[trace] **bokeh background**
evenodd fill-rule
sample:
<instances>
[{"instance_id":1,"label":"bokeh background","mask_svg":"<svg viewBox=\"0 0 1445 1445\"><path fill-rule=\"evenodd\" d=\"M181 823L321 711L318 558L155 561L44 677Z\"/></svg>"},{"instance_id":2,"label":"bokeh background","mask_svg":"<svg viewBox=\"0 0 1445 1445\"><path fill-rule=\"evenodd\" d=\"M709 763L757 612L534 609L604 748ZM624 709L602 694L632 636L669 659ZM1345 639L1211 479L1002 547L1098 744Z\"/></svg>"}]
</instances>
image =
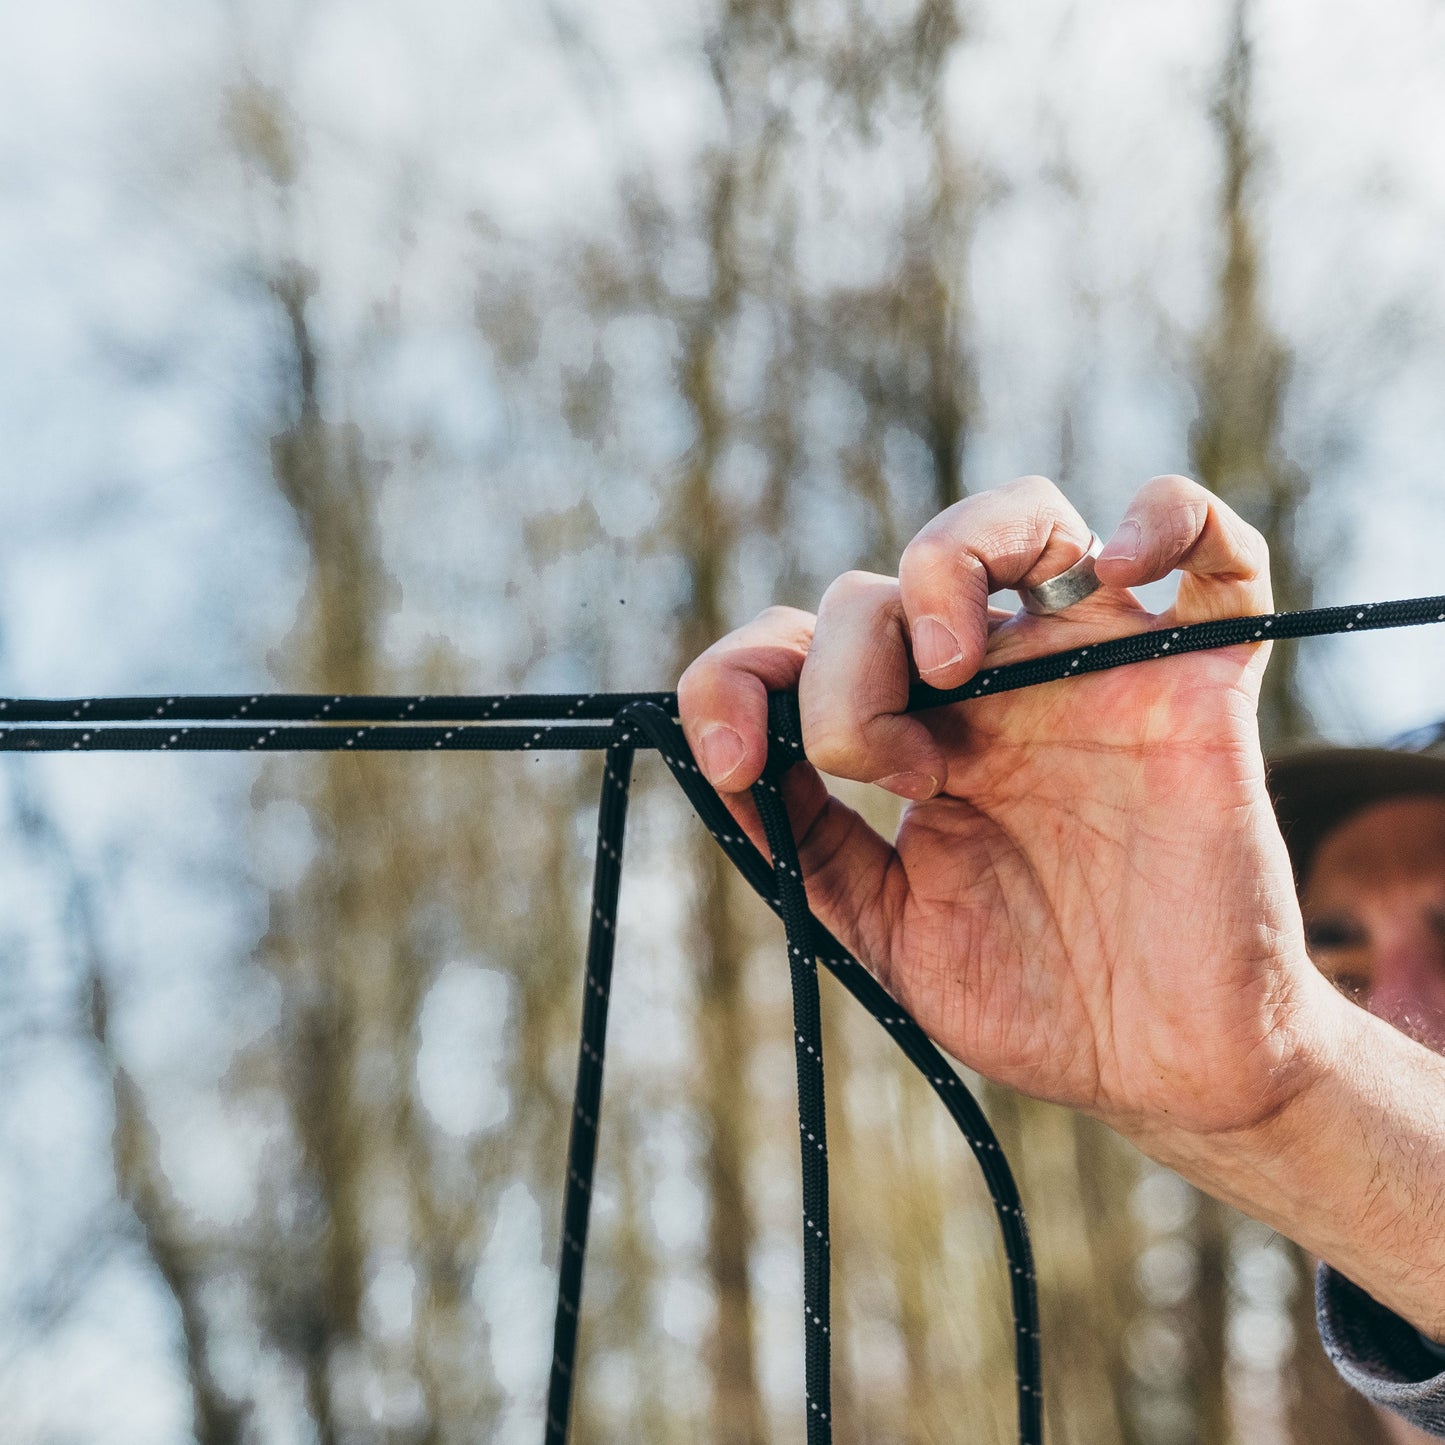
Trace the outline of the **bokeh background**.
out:
<instances>
[{"instance_id":1,"label":"bokeh background","mask_svg":"<svg viewBox=\"0 0 1445 1445\"><path fill-rule=\"evenodd\" d=\"M53 0L7 13L0 69L0 685L5 694L666 688L703 645L774 600L809 606L841 569L885 569L928 516L969 491L1033 470L1056 476L1104 535L1147 476L1182 469L1214 487L1270 535L1283 605L1438 592L1445 442L1445 11L1433 0L1115 0L1104 6L1053 0L409 0ZM598 760L560 756L137 757L11 758L0 775L0 1420L14 1445L537 1441L541 1434ZM787 977L779 938L645 755L630 830L575 1441L782 1443L802 1440L797 1172ZM1210 1202L1086 1121L983 1086L1030 1208L1039 1254L1053 1445L1340 1445L1382 1438L1319 1356L1303 1264L1284 1240ZM1005 1289L986 1195L935 1101L826 979L834 1208L837 1441L1010 1440L1012 1375ZM1306 643L1274 657L1263 719L1269 739L1374 739L1445 713L1443 641L1414 632ZM895 803L861 797L884 828Z\"/></svg>"}]
</instances>

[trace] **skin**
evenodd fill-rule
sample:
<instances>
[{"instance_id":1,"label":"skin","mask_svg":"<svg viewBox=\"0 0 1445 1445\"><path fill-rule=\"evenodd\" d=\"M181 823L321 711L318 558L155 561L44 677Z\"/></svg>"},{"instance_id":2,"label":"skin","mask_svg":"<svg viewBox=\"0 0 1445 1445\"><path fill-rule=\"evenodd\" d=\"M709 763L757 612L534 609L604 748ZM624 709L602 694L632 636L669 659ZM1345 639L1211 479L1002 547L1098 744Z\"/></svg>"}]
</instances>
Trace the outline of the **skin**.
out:
<instances>
[{"instance_id":1,"label":"skin","mask_svg":"<svg viewBox=\"0 0 1445 1445\"><path fill-rule=\"evenodd\" d=\"M1312 860L1301 894L1308 946L1318 968L1347 998L1438 1052L1445 1052L1445 798L1409 797L1384 801L1351 814L1326 836ZM1407 1445L1432 1438L1393 1416L1381 1416L1392 1441Z\"/></svg>"},{"instance_id":2,"label":"skin","mask_svg":"<svg viewBox=\"0 0 1445 1445\"><path fill-rule=\"evenodd\" d=\"M747 791L764 766L768 690L797 688L808 759L787 775L785 790L813 908L945 1050L993 1080L1095 1115L1201 1186L1300 1242L1434 1338L1445 1340L1445 1060L1345 999L1312 965L1287 854L1267 795L1255 713L1268 644L1191 654L913 715L904 712L911 677L953 687L979 668L1129 633L1271 610L1266 547L1257 533L1197 483L1170 475L1144 485L1096 563L1103 589L1059 616L1040 618L989 608L990 592L1055 576L1083 555L1090 530L1052 483L1032 476L966 499L930 522L901 555L897 578L850 572L829 587L816 614L774 608L717 643L690 666L678 685L681 721L703 769L752 839L766 845ZM892 843L828 793L819 772L878 784L911 800ZM1176 605L1154 616L1127 589L1180 571Z\"/></svg>"},{"instance_id":3,"label":"skin","mask_svg":"<svg viewBox=\"0 0 1445 1445\"><path fill-rule=\"evenodd\" d=\"M1301 893L1308 947L1320 971L1344 993L1372 1013L1440 1053L1445 1053L1445 797L1410 797L1387 800L1358 811L1335 827L1319 846Z\"/></svg>"}]
</instances>

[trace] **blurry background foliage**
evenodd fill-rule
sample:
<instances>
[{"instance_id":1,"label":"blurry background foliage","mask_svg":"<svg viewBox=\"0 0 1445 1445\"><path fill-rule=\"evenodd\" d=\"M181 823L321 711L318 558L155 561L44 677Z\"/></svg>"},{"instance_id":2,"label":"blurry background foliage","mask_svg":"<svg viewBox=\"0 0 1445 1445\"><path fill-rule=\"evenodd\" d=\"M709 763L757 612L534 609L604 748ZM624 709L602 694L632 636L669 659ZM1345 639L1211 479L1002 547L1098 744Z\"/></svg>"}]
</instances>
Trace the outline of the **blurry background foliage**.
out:
<instances>
[{"instance_id":1,"label":"blurry background foliage","mask_svg":"<svg viewBox=\"0 0 1445 1445\"><path fill-rule=\"evenodd\" d=\"M841 569L892 569L902 544L939 507L1026 470L1053 474L1104 534L1145 477L1184 469L1214 487L1270 535L1282 605L1437 591L1442 434L1445 13L1433 2L863 0L618 1L64 0L11 15L0 57L0 617L6 694L665 688L703 645L775 599L808 607ZM0 1415L9 1442L532 1442L540 1436L598 760L556 756L23 758L5 768L0 987ZM658 767L644 758L630 836L575 1441L801 1440L798 1216L787 986L777 929L740 890ZM1030 1207L1040 1261L1051 1442L1219 1445L1378 1439L1321 1361L1296 1253L1074 1116L984 1088ZM987 1199L944 1116L871 1026L827 986L835 1247L835 1394L839 1443L1011 1439L1011 1364L1004 1288ZM1276 653L1263 718L1272 742L1320 733L1358 740L1439 715L1445 655L1432 636L1342 639Z\"/></svg>"}]
</instances>

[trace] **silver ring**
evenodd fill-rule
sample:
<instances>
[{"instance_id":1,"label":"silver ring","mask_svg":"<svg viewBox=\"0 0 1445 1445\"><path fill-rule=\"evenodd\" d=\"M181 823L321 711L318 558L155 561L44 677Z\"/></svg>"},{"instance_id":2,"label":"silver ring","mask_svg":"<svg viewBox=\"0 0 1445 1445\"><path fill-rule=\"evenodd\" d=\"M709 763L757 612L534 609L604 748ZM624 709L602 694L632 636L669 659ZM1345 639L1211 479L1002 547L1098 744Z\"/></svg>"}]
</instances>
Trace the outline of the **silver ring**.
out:
<instances>
[{"instance_id":1,"label":"silver ring","mask_svg":"<svg viewBox=\"0 0 1445 1445\"><path fill-rule=\"evenodd\" d=\"M1059 612L1091 595L1102 585L1096 575L1094 561L1102 549L1102 543L1099 537L1091 532L1089 547L1082 557L1062 573L1034 586L1017 588L1024 610L1035 615L1049 615Z\"/></svg>"}]
</instances>

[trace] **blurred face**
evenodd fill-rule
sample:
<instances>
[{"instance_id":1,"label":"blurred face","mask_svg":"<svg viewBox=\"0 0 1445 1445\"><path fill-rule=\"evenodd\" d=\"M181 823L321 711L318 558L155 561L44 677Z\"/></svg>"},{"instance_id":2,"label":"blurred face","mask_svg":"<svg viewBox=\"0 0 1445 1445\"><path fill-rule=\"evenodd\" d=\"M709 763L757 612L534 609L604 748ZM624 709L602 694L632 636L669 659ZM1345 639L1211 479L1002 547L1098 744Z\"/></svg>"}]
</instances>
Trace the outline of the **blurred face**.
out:
<instances>
[{"instance_id":1,"label":"blurred face","mask_svg":"<svg viewBox=\"0 0 1445 1445\"><path fill-rule=\"evenodd\" d=\"M1318 968L1354 1001L1440 1052L1445 1053L1445 798L1417 797L1383 801L1350 816L1326 836L1315 852L1301 895L1310 953ZM1401 1445L1427 1441L1430 1437L1394 1416L1380 1412L1386 1436Z\"/></svg>"},{"instance_id":2,"label":"blurred face","mask_svg":"<svg viewBox=\"0 0 1445 1445\"><path fill-rule=\"evenodd\" d=\"M1301 895L1310 955L1320 970L1360 1005L1438 1051L1445 1053L1445 798L1415 797L1387 800L1352 814L1323 839L1313 858Z\"/></svg>"}]
</instances>

